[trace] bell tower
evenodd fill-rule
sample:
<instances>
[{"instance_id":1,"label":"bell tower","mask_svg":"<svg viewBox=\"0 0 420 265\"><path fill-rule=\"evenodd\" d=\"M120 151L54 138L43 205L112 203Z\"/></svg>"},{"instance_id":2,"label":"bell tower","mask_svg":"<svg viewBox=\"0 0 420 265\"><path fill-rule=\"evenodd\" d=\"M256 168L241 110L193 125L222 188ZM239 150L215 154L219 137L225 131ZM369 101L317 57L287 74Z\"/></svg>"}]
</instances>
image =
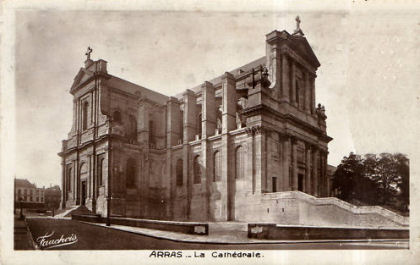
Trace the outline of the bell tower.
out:
<instances>
[{"instance_id":1,"label":"bell tower","mask_svg":"<svg viewBox=\"0 0 420 265\"><path fill-rule=\"evenodd\" d=\"M295 107L300 111L305 112L309 114L313 114L315 110L315 89L314 85L316 76L316 71L320 64L308 42L300 26L301 21L298 15L296 18L296 28L292 35L285 30L281 31L276 30L266 35L266 66L267 66L271 83L270 87L273 91L273 98L281 103L286 103Z\"/></svg>"}]
</instances>

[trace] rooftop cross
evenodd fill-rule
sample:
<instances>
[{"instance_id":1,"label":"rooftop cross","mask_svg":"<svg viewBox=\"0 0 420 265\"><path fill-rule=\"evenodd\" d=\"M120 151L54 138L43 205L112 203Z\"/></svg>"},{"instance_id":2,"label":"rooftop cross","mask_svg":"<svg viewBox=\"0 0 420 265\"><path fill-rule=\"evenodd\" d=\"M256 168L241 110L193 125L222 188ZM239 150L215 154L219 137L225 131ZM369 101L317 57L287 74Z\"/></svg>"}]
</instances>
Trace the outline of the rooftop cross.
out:
<instances>
[{"instance_id":1,"label":"rooftop cross","mask_svg":"<svg viewBox=\"0 0 420 265\"><path fill-rule=\"evenodd\" d=\"M93 51L91 47L89 46L88 45L87 52L84 54L87 56L87 60L90 60L90 55L92 52Z\"/></svg>"},{"instance_id":2,"label":"rooftop cross","mask_svg":"<svg viewBox=\"0 0 420 265\"><path fill-rule=\"evenodd\" d=\"M300 25L301 21L298 15L295 20L296 20L296 31L299 31L300 29Z\"/></svg>"},{"instance_id":3,"label":"rooftop cross","mask_svg":"<svg viewBox=\"0 0 420 265\"><path fill-rule=\"evenodd\" d=\"M295 20L296 20L296 29L294 31L293 35L297 35L304 36L304 35L300 27L300 25L301 21L299 16L297 16Z\"/></svg>"}]
</instances>

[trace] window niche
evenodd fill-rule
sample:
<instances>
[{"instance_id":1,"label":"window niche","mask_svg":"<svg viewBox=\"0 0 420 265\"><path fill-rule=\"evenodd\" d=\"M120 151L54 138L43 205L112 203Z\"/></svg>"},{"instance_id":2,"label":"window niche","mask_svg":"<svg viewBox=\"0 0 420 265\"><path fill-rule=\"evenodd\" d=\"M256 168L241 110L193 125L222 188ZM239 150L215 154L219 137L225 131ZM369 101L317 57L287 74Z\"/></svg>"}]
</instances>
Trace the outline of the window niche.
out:
<instances>
[{"instance_id":1,"label":"window niche","mask_svg":"<svg viewBox=\"0 0 420 265\"><path fill-rule=\"evenodd\" d=\"M201 183L201 169L200 160L200 156L196 156L194 159L193 164L194 180L194 184L198 184Z\"/></svg>"},{"instance_id":2,"label":"window niche","mask_svg":"<svg viewBox=\"0 0 420 265\"><path fill-rule=\"evenodd\" d=\"M89 122L89 104L87 101L88 100L86 100L82 102L82 130L87 130Z\"/></svg>"},{"instance_id":3,"label":"window niche","mask_svg":"<svg viewBox=\"0 0 420 265\"><path fill-rule=\"evenodd\" d=\"M137 166L136 162L133 158L129 158L127 161L126 170L126 187L129 188L134 188L136 187L135 182L135 180L137 172Z\"/></svg>"},{"instance_id":4,"label":"window niche","mask_svg":"<svg viewBox=\"0 0 420 265\"><path fill-rule=\"evenodd\" d=\"M214 154L213 161L213 182L216 182L221 180L221 153L218 151L217 150Z\"/></svg>"},{"instance_id":5,"label":"window niche","mask_svg":"<svg viewBox=\"0 0 420 265\"><path fill-rule=\"evenodd\" d=\"M182 186L183 184L183 161L182 159L178 159L176 165L176 186Z\"/></svg>"}]
</instances>

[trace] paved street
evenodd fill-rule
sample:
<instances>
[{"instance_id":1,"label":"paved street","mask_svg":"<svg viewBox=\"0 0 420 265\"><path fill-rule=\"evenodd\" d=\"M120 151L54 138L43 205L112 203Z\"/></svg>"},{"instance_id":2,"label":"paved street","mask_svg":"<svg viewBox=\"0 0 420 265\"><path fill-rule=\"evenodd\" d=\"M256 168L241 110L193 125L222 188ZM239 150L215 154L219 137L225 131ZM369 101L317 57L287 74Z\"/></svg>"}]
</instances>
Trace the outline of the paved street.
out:
<instances>
[{"instance_id":1,"label":"paved street","mask_svg":"<svg viewBox=\"0 0 420 265\"><path fill-rule=\"evenodd\" d=\"M67 245L51 248L51 250L69 249L78 250L88 249L95 250L145 250L149 249L154 250L172 249L181 250L192 250L201 249L205 250L216 249L236 249L240 250L251 249L261 250L292 249L379 249L387 248L391 249L407 247L407 243L390 242L384 243L373 242L369 243L363 243L359 242L355 243L294 243L272 244L233 244L189 243L179 242L142 235L79 222L80 221L71 220L44 218L28 218L27 222L35 241L41 236L52 235L45 239L59 239L62 235L64 239L73 235L73 239L77 237L77 242Z\"/></svg>"}]
</instances>

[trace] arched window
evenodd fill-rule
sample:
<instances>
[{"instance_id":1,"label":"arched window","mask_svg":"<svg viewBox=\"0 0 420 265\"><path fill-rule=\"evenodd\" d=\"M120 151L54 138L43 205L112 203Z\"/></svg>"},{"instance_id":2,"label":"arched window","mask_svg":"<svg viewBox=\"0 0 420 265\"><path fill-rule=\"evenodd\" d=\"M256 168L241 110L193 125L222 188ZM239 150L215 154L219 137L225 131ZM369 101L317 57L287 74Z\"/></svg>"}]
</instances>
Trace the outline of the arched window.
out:
<instances>
[{"instance_id":1,"label":"arched window","mask_svg":"<svg viewBox=\"0 0 420 265\"><path fill-rule=\"evenodd\" d=\"M135 180L137 171L137 167L136 162L133 158L131 158L127 160L126 171L126 187L129 188L134 188L135 186Z\"/></svg>"},{"instance_id":2,"label":"arched window","mask_svg":"<svg viewBox=\"0 0 420 265\"><path fill-rule=\"evenodd\" d=\"M245 167L245 163L243 147L241 146L240 146L236 148L235 153L235 176L237 179L241 179L244 177Z\"/></svg>"},{"instance_id":3,"label":"arched window","mask_svg":"<svg viewBox=\"0 0 420 265\"><path fill-rule=\"evenodd\" d=\"M198 156L197 155L194 159L193 163L194 177L194 184L197 184L201 183L201 174L200 157Z\"/></svg>"},{"instance_id":4,"label":"arched window","mask_svg":"<svg viewBox=\"0 0 420 265\"><path fill-rule=\"evenodd\" d=\"M84 175L88 173L88 168L87 164L83 162L80 166L80 170L79 173L80 171L80 176Z\"/></svg>"},{"instance_id":5,"label":"arched window","mask_svg":"<svg viewBox=\"0 0 420 265\"><path fill-rule=\"evenodd\" d=\"M130 127L129 132L129 139L130 143L134 143L137 142L137 123L136 118L132 115L130 115L129 118L129 123Z\"/></svg>"},{"instance_id":6,"label":"arched window","mask_svg":"<svg viewBox=\"0 0 420 265\"><path fill-rule=\"evenodd\" d=\"M114 122L119 123L121 123L121 113L118 111L114 111L112 117Z\"/></svg>"},{"instance_id":7,"label":"arched window","mask_svg":"<svg viewBox=\"0 0 420 265\"><path fill-rule=\"evenodd\" d=\"M221 155L219 151L216 151L214 154L214 162L213 171L214 169L213 176L213 180L214 182L222 180L221 179Z\"/></svg>"},{"instance_id":8,"label":"arched window","mask_svg":"<svg viewBox=\"0 0 420 265\"><path fill-rule=\"evenodd\" d=\"M176 165L176 185L178 186L182 186L183 184L183 161L182 159L178 159Z\"/></svg>"},{"instance_id":9,"label":"arched window","mask_svg":"<svg viewBox=\"0 0 420 265\"><path fill-rule=\"evenodd\" d=\"M86 100L84 103L83 101L82 108L82 130L86 130L88 126L88 112L89 104Z\"/></svg>"}]
</instances>

